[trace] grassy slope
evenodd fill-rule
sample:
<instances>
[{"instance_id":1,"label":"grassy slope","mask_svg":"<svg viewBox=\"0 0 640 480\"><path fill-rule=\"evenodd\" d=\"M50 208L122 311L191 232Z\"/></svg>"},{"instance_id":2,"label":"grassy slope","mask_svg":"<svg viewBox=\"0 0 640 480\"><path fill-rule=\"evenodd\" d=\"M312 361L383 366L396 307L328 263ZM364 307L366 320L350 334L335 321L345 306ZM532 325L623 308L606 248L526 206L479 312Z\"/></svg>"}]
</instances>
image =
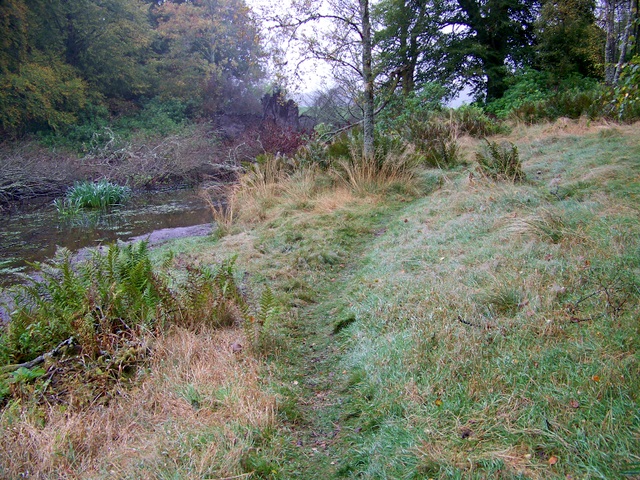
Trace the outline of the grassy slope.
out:
<instances>
[{"instance_id":1,"label":"grassy slope","mask_svg":"<svg viewBox=\"0 0 640 480\"><path fill-rule=\"evenodd\" d=\"M290 311L276 332L269 366L273 388L279 396L279 427L260 449L248 453L243 467L259 476L282 478L321 478L363 476L367 478L482 478L615 477L640 460L638 283L640 252L638 215L639 171L638 127L583 130L579 126L565 125L523 131L512 136L520 148L528 180L522 184L494 183L464 171L442 174L441 189L405 204L400 197L345 203L331 212L319 215L313 201L298 203L285 196L261 211L266 220L254 226L251 243L262 253L243 263L251 274L269 283ZM221 251L232 252L233 235L221 241Z\"/></svg>"},{"instance_id":2,"label":"grassy slope","mask_svg":"<svg viewBox=\"0 0 640 480\"><path fill-rule=\"evenodd\" d=\"M262 381L258 383L255 362L248 353L229 355L229 346L243 335L239 329L201 339L180 331L161 340L162 352L140 390L124 394L124 402L87 418L67 417L94 427L103 437L84 431L82 442L70 421L41 428L37 419L6 424L17 436L12 449L27 439L35 446L51 445L50 473L62 464L81 477L162 478L350 478L615 478L640 459L638 286L640 282L640 230L638 200L640 189L640 126L589 129L569 124L518 131L512 135L524 160L527 182L515 185L484 180L469 169L425 172L421 194L413 197L399 188L388 194L355 196L346 189L324 190L309 174L245 200L244 218L224 238L181 240L154 252L160 262L178 267L193 261L211 263L236 255L254 299L267 284L273 290L284 313L264 330ZM103 422L112 429L124 424L130 434L106 450L114 433L98 427ZM479 142L466 140L464 149L470 161ZM278 399L275 419L270 410L274 395ZM36 436L50 435L49 444Z\"/></svg>"}]
</instances>

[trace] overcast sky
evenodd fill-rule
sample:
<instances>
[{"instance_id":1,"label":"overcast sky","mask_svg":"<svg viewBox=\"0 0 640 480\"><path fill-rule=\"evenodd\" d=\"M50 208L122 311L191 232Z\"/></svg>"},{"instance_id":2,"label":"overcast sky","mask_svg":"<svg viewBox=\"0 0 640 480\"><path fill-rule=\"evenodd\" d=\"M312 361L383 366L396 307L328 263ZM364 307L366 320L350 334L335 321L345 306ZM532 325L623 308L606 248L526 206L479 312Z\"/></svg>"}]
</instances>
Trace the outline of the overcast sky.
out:
<instances>
[{"instance_id":1,"label":"overcast sky","mask_svg":"<svg viewBox=\"0 0 640 480\"><path fill-rule=\"evenodd\" d=\"M286 49L287 63L285 76L290 79L295 79L289 86L290 94L302 105L308 104L315 92L319 90L325 90L331 87L333 83L330 65L325 62L318 60L307 60L301 63L302 58L295 49ZM290 7L291 0L245 0L247 5L260 17L282 13L286 13ZM465 90L456 98L449 102L449 106L456 108L464 103L470 103L472 99L469 92ZM269 42L270 33L266 28L262 36Z\"/></svg>"},{"instance_id":2,"label":"overcast sky","mask_svg":"<svg viewBox=\"0 0 640 480\"><path fill-rule=\"evenodd\" d=\"M302 56L293 48L287 48L286 53L287 62L285 76L292 82L288 87L299 102L304 104L306 99L317 90L325 90L333 84L330 67L326 63L319 60L310 60L302 61ZM255 11L259 19L266 15L272 15L287 12L290 5L290 0L245 0L247 5ZM266 41L268 47L272 33L268 31L268 28L264 28L263 37Z\"/></svg>"}]
</instances>

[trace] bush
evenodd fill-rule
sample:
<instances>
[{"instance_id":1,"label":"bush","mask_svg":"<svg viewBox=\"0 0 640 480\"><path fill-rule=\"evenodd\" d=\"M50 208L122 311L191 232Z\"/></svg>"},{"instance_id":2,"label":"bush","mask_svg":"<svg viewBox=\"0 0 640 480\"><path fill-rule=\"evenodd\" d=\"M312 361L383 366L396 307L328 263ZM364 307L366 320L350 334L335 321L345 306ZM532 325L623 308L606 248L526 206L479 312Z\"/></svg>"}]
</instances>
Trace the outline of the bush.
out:
<instances>
[{"instance_id":1,"label":"bush","mask_svg":"<svg viewBox=\"0 0 640 480\"><path fill-rule=\"evenodd\" d=\"M60 362L54 362L47 370L47 383L39 385L51 396L47 400L57 401L71 391L81 397L80 390L88 396L76 402L91 401L108 394L116 383L135 371L135 366L146 358L148 351L146 337L156 335L172 324L197 331L202 328L213 328L258 319L262 322L274 312L259 309L254 316L235 279L234 258L211 268L186 266L186 275L165 276L153 270L146 242L135 245L122 246L112 245L104 252L96 251L86 260L73 260L70 250L60 249L51 262L36 265L37 271L26 284L15 286L3 293L3 300L12 299L11 317L0 335L0 400L10 394L22 394L10 375L21 367L20 362L28 362L45 353L62 353L62 345L68 355Z\"/></svg>"},{"instance_id":2,"label":"bush","mask_svg":"<svg viewBox=\"0 0 640 480\"><path fill-rule=\"evenodd\" d=\"M468 135L477 138L494 135L504 131L504 125L488 116L482 108L472 105L464 105L456 109L450 110L450 116L449 120L451 124L455 124L459 133Z\"/></svg>"},{"instance_id":3,"label":"bush","mask_svg":"<svg viewBox=\"0 0 640 480\"><path fill-rule=\"evenodd\" d=\"M619 119L625 121L631 121L640 118L640 56L635 56L631 61L624 65L620 75L618 84L614 90L612 105Z\"/></svg>"},{"instance_id":4,"label":"bush","mask_svg":"<svg viewBox=\"0 0 640 480\"><path fill-rule=\"evenodd\" d=\"M133 335L141 335L144 329L150 328L154 325L161 296L161 292L153 274L146 244L142 242L136 246L119 247L112 245L105 254L96 251L89 260L73 264L70 251L62 248L50 263L38 264L38 271L28 284L15 286L13 290L17 307L12 314L6 329L0 337L0 359L4 362L29 360L51 349L67 338L74 337L84 354L94 355L104 352L113 352L120 342L124 342Z\"/></svg>"},{"instance_id":5,"label":"bush","mask_svg":"<svg viewBox=\"0 0 640 480\"><path fill-rule=\"evenodd\" d=\"M519 156L517 146L510 142L504 142L500 144L486 140L486 144L483 149L476 154L480 172L495 180L507 180L515 182L524 180L525 176Z\"/></svg>"},{"instance_id":6,"label":"bush","mask_svg":"<svg viewBox=\"0 0 640 480\"><path fill-rule=\"evenodd\" d=\"M511 80L511 85L503 97L488 104L486 110L501 119L512 118L529 123L533 123L543 120L553 120L560 117L577 118L585 115L592 119L607 115L606 104L603 100L605 91L595 79L573 75L558 81L549 73L529 69L513 76Z\"/></svg>"}]
</instances>

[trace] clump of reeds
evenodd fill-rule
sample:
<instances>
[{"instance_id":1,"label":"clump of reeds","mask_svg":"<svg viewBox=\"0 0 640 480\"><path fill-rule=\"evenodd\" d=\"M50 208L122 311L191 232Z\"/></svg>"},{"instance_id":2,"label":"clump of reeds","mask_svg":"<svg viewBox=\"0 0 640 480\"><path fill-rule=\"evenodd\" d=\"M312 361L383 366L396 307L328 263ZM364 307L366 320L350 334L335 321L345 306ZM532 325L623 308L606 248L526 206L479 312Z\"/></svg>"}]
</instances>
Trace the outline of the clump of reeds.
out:
<instances>
[{"instance_id":1,"label":"clump of reeds","mask_svg":"<svg viewBox=\"0 0 640 480\"><path fill-rule=\"evenodd\" d=\"M131 197L131 188L115 184L106 180L102 180L98 182L79 182L69 189L63 199L55 199L54 204L59 213L63 214L76 212L83 208L92 209L99 209L104 210L111 206L122 204Z\"/></svg>"}]
</instances>

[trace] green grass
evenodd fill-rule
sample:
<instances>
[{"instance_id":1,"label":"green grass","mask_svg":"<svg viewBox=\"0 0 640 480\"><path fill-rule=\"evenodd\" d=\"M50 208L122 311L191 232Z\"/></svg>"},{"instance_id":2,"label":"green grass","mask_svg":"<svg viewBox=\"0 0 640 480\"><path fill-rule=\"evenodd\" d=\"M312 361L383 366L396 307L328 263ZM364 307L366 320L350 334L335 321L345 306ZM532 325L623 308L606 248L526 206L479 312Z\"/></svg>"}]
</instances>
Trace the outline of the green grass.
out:
<instances>
[{"instance_id":1,"label":"green grass","mask_svg":"<svg viewBox=\"0 0 640 480\"><path fill-rule=\"evenodd\" d=\"M281 345L271 358L272 386L280 395L280 429L260 455L269 465L281 465L259 478L534 478L616 478L637 461L640 450L638 297L640 293L640 235L635 198L639 168L631 161L638 149L631 136L621 135L615 142L596 134L518 143L528 181L517 183L469 182L466 172L449 174L435 193L406 202L388 201L347 207L324 217L291 212L253 230L265 258L247 263L248 270L258 269L291 313L281 325ZM583 181L591 186L579 196L550 192L554 180L561 193ZM300 301L301 292L313 301Z\"/></svg>"},{"instance_id":2,"label":"green grass","mask_svg":"<svg viewBox=\"0 0 640 480\"><path fill-rule=\"evenodd\" d=\"M226 442L216 428L166 435L175 455L173 464L148 470L167 478L207 471L209 463L195 466L193 455L211 448L211 462L223 461L224 452L235 451L229 472L249 478L443 478L616 478L635 474L640 457L640 306L640 225L638 221L638 187L640 176L638 127L607 128L577 134L528 132L520 138L513 137L525 176L517 183L475 177L476 166L450 171L433 170L413 177L420 185L409 190L351 188L352 193L325 191L331 179L300 175L308 184L297 193L289 177L264 193L261 203L239 202L238 221L221 237L180 240L151 253L155 263L207 266L237 254L236 267L247 297L265 322L255 354L262 363L262 389L277 398L275 424L250 429L226 420L238 432L240 451ZM197 385L189 377L175 387L176 395L203 415L214 412L227 393ZM479 142L466 149L470 158Z\"/></svg>"},{"instance_id":3,"label":"green grass","mask_svg":"<svg viewBox=\"0 0 640 480\"><path fill-rule=\"evenodd\" d=\"M82 209L97 209L104 210L111 206L118 205L123 203L131 197L131 191L128 187L117 185L106 180L102 180L97 182L78 182L71 188L67 192L64 199L57 199L54 203L59 213L64 214L71 214L76 213Z\"/></svg>"}]
</instances>

